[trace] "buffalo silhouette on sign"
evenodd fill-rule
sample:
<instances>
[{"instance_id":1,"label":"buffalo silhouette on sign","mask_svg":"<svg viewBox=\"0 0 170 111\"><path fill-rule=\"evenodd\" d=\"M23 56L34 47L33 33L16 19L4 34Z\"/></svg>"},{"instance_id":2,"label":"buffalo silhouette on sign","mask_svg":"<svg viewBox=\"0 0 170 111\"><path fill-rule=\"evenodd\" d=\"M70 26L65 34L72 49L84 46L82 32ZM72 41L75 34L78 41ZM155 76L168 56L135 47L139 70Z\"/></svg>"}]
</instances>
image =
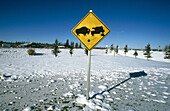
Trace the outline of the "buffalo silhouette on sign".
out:
<instances>
[{"instance_id":1,"label":"buffalo silhouette on sign","mask_svg":"<svg viewBox=\"0 0 170 111\"><path fill-rule=\"evenodd\" d=\"M85 37L87 33L88 35L90 33L90 29L86 27L82 27L78 29L76 29L76 33L79 37L80 35L78 34L83 34Z\"/></svg>"},{"instance_id":2,"label":"buffalo silhouette on sign","mask_svg":"<svg viewBox=\"0 0 170 111\"><path fill-rule=\"evenodd\" d=\"M102 32L101 36L104 36L104 32L106 31L104 31L102 26L98 27L95 27L91 28L95 30L93 31L91 31L91 35L94 36L94 34L100 34Z\"/></svg>"},{"instance_id":3,"label":"buffalo silhouette on sign","mask_svg":"<svg viewBox=\"0 0 170 111\"><path fill-rule=\"evenodd\" d=\"M82 35L87 36L85 35L90 33L90 29L84 26L78 29L76 29L76 33L79 37L80 35L78 34L84 34ZM102 33L101 36L105 36L104 33L105 32L103 28L103 26L98 26L100 27L95 27L91 28L95 30L93 31L91 31L91 35L94 36L94 34L98 34Z\"/></svg>"}]
</instances>

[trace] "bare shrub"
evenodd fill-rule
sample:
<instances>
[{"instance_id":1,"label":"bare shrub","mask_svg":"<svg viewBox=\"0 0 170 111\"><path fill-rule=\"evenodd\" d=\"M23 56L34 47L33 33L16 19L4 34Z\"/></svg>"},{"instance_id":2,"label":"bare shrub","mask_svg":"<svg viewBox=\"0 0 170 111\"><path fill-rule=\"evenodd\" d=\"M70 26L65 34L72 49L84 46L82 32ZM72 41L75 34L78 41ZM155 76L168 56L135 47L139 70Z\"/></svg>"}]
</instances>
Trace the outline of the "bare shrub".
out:
<instances>
[{"instance_id":1,"label":"bare shrub","mask_svg":"<svg viewBox=\"0 0 170 111\"><path fill-rule=\"evenodd\" d=\"M35 50L34 49L30 49L27 51L28 55L35 55Z\"/></svg>"}]
</instances>

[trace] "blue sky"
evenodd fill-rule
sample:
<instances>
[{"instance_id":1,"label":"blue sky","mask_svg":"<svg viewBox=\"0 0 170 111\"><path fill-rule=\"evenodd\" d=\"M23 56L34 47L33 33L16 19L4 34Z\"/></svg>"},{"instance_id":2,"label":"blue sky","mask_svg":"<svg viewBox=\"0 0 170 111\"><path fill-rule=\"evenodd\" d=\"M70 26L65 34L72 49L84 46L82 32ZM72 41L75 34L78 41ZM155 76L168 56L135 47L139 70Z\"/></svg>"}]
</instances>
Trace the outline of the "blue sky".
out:
<instances>
[{"instance_id":1,"label":"blue sky","mask_svg":"<svg viewBox=\"0 0 170 111\"><path fill-rule=\"evenodd\" d=\"M77 38L71 33L71 31L87 13L91 10L109 27L111 31L109 35L104 38L98 45L99 46L111 45L113 42L114 46L118 44L123 48L126 44L131 48L143 48L149 43L151 44L151 48L158 48L159 44L163 48L170 43L170 1L168 0L0 0L0 40L7 41L13 41L11 42L20 41L40 42L45 43L53 43L57 37L59 41L65 43L68 38L70 41L79 42Z\"/></svg>"}]
</instances>

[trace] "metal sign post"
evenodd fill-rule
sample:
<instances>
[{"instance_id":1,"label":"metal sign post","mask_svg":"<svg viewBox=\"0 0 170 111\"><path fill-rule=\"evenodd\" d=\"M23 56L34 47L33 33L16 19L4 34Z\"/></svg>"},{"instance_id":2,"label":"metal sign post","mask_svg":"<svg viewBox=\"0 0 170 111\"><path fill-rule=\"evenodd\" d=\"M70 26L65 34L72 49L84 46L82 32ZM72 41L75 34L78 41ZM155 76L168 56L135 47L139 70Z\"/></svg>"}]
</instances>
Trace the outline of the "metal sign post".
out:
<instances>
[{"instance_id":1,"label":"metal sign post","mask_svg":"<svg viewBox=\"0 0 170 111\"><path fill-rule=\"evenodd\" d=\"M86 99L89 100L90 83L90 74L91 58L91 50L103 39L110 33L110 29L93 13L91 9L88 14L72 29L72 32L77 38L85 47L88 51L88 65L87 80L87 84Z\"/></svg>"},{"instance_id":2,"label":"metal sign post","mask_svg":"<svg viewBox=\"0 0 170 111\"><path fill-rule=\"evenodd\" d=\"M87 88L86 95L86 99L89 100L89 96L90 86L90 74L91 60L91 51L88 51L88 67L87 80Z\"/></svg>"}]
</instances>

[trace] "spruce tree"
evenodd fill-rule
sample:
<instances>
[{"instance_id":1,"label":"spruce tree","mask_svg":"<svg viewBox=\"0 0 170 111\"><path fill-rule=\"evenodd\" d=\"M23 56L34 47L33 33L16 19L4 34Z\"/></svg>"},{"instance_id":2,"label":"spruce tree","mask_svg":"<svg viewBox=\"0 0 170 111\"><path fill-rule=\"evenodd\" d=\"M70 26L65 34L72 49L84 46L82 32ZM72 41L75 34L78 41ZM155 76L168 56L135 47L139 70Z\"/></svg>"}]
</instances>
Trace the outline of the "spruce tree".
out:
<instances>
[{"instance_id":1,"label":"spruce tree","mask_svg":"<svg viewBox=\"0 0 170 111\"><path fill-rule=\"evenodd\" d=\"M74 42L72 42L72 44L73 50L75 47L74 46Z\"/></svg>"},{"instance_id":2,"label":"spruce tree","mask_svg":"<svg viewBox=\"0 0 170 111\"><path fill-rule=\"evenodd\" d=\"M79 45L79 48L83 48L81 46L81 42Z\"/></svg>"},{"instance_id":3,"label":"spruce tree","mask_svg":"<svg viewBox=\"0 0 170 111\"><path fill-rule=\"evenodd\" d=\"M119 46L117 45L115 49L115 53L118 54L118 50Z\"/></svg>"},{"instance_id":4,"label":"spruce tree","mask_svg":"<svg viewBox=\"0 0 170 111\"><path fill-rule=\"evenodd\" d=\"M135 59L137 55L138 56L137 50L136 49L133 55L135 56Z\"/></svg>"},{"instance_id":5,"label":"spruce tree","mask_svg":"<svg viewBox=\"0 0 170 111\"><path fill-rule=\"evenodd\" d=\"M0 47L2 47L3 41L0 41Z\"/></svg>"},{"instance_id":6,"label":"spruce tree","mask_svg":"<svg viewBox=\"0 0 170 111\"><path fill-rule=\"evenodd\" d=\"M78 43L76 43L75 46L75 48L78 48Z\"/></svg>"},{"instance_id":7,"label":"spruce tree","mask_svg":"<svg viewBox=\"0 0 170 111\"><path fill-rule=\"evenodd\" d=\"M108 54L108 48L106 48L106 52L104 53Z\"/></svg>"},{"instance_id":8,"label":"spruce tree","mask_svg":"<svg viewBox=\"0 0 170 111\"><path fill-rule=\"evenodd\" d=\"M111 54L114 49L113 43L110 48L110 52Z\"/></svg>"},{"instance_id":9,"label":"spruce tree","mask_svg":"<svg viewBox=\"0 0 170 111\"><path fill-rule=\"evenodd\" d=\"M128 51L128 47L129 46L125 45L124 50L125 56Z\"/></svg>"},{"instance_id":10,"label":"spruce tree","mask_svg":"<svg viewBox=\"0 0 170 111\"><path fill-rule=\"evenodd\" d=\"M70 53L72 57L74 46L74 42L71 42L70 49Z\"/></svg>"},{"instance_id":11,"label":"spruce tree","mask_svg":"<svg viewBox=\"0 0 170 111\"><path fill-rule=\"evenodd\" d=\"M84 50L86 55L88 56L88 50L85 48Z\"/></svg>"},{"instance_id":12,"label":"spruce tree","mask_svg":"<svg viewBox=\"0 0 170 111\"><path fill-rule=\"evenodd\" d=\"M71 47L69 45L69 41L68 38L65 44L65 47L67 48Z\"/></svg>"},{"instance_id":13,"label":"spruce tree","mask_svg":"<svg viewBox=\"0 0 170 111\"><path fill-rule=\"evenodd\" d=\"M165 46L165 55L164 59L170 59L170 45L168 46L169 45Z\"/></svg>"},{"instance_id":14,"label":"spruce tree","mask_svg":"<svg viewBox=\"0 0 170 111\"><path fill-rule=\"evenodd\" d=\"M59 53L60 53L58 46L58 40L56 38L54 46L54 50L52 50L53 53L57 58L58 54Z\"/></svg>"},{"instance_id":15,"label":"spruce tree","mask_svg":"<svg viewBox=\"0 0 170 111\"><path fill-rule=\"evenodd\" d=\"M147 46L145 46L145 54L143 55L147 55L144 57L146 57L148 61L148 58L151 58L151 53L150 52L151 50L149 42Z\"/></svg>"}]
</instances>

